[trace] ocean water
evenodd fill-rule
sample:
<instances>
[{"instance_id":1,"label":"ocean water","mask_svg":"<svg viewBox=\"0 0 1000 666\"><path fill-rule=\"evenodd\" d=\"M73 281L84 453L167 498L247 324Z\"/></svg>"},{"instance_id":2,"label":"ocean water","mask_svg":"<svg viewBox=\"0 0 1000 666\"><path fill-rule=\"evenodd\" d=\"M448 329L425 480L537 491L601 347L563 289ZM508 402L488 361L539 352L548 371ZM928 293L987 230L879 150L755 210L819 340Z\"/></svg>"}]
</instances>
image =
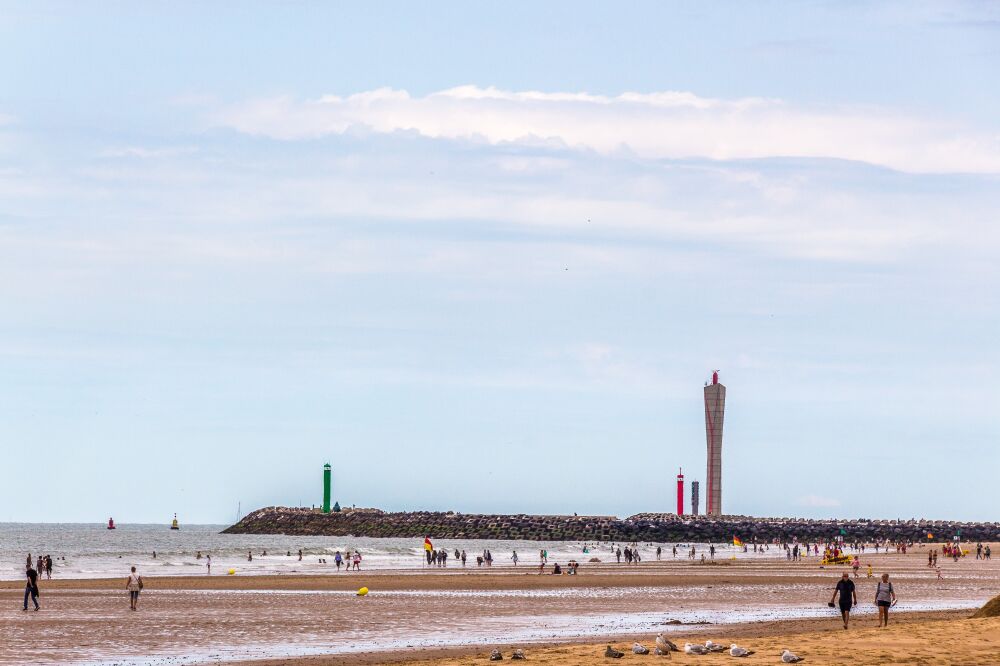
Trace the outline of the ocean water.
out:
<instances>
[{"instance_id":1,"label":"ocean water","mask_svg":"<svg viewBox=\"0 0 1000 666\"><path fill-rule=\"evenodd\" d=\"M107 530L105 524L55 524L0 523L0 579L10 580L22 578L26 556L51 555L54 563L53 577L72 578L91 578L125 576L134 564L143 575L180 575L207 574L206 559L197 559L197 553L212 554L212 574L225 574L231 567L240 575L278 574L282 573L319 574L331 572L334 553L358 550L362 556L362 569L419 570L426 567L422 539L265 535L236 535L220 534L226 525L182 525L180 530L170 530L167 525L118 524L116 530ZM449 550L448 568L462 565L453 558L455 549L467 551L468 567L476 567L475 557L487 548L492 552L495 567L513 567L512 552L518 552L519 566L538 566L540 549L548 550L548 562L565 564L570 558L585 563L594 556L607 563L614 560L610 544L493 540L433 539L434 547ZM774 546L765 554L745 553L726 544L715 544L718 559L784 557L784 552ZM639 548L643 561L655 560L656 545L662 546L664 559L672 559L671 544L640 544ZM709 544L695 544L698 555L708 552ZM688 544L678 547L678 559L685 558ZM303 554L302 562L297 558L300 548ZM248 561L248 552L252 552L254 560Z\"/></svg>"}]
</instances>

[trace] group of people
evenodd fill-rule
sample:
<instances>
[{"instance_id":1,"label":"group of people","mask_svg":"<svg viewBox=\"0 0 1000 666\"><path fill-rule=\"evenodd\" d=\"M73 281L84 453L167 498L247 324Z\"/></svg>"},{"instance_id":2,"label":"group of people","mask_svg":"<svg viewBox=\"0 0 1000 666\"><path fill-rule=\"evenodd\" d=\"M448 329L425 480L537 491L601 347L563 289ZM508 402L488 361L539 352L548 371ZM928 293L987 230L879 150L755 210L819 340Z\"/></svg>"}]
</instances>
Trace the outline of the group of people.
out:
<instances>
[{"instance_id":1,"label":"group of people","mask_svg":"<svg viewBox=\"0 0 1000 666\"><path fill-rule=\"evenodd\" d=\"M449 552L445 549L432 549L426 551L427 564L430 566L446 567L449 556ZM467 555L465 550L461 550L455 549L453 556L456 561L460 560L464 567L467 561Z\"/></svg>"},{"instance_id":2,"label":"group of people","mask_svg":"<svg viewBox=\"0 0 1000 666\"><path fill-rule=\"evenodd\" d=\"M51 555L39 555L35 561L34 569L39 577L43 575L48 579L51 579L53 567L53 561ZM32 568L33 562L31 553L28 553L26 560L26 564L27 568Z\"/></svg>"},{"instance_id":3,"label":"group of people","mask_svg":"<svg viewBox=\"0 0 1000 666\"><path fill-rule=\"evenodd\" d=\"M363 558L358 550L355 550L352 555L349 551L343 555L339 550L334 553L334 562L339 572L342 566L346 566L345 571L351 571L352 570L359 571L361 562Z\"/></svg>"},{"instance_id":4,"label":"group of people","mask_svg":"<svg viewBox=\"0 0 1000 666\"><path fill-rule=\"evenodd\" d=\"M851 609L858 604L857 595L857 587L848 572L844 572L834 588L834 592L828 605L833 608L837 604L841 613L844 630L848 629ZM884 573L876 586L874 601L879 611L879 627L887 627L889 620L889 609L898 601L892 584L889 580L889 574Z\"/></svg>"},{"instance_id":5,"label":"group of people","mask_svg":"<svg viewBox=\"0 0 1000 666\"><path fill-rule=\"evenodd\" d=\"M623 556L626 564L638 564L641 560L641 556L637 547L626 546L624 550L619 546L615 552L616 559L620 563L622 562Z\"/></svg>"}]
</instances>

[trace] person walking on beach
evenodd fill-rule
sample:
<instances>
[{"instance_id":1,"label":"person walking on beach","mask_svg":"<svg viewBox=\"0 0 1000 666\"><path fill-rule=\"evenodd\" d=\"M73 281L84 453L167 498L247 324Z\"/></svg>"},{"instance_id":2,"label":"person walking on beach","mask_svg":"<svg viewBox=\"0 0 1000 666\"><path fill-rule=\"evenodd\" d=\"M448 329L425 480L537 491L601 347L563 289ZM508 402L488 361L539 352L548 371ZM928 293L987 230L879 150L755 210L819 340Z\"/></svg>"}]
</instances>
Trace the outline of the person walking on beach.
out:
<instances>
[{"instance_id":1,"label":"person walking on beach","mask_svg":"<svg viewBox=\"0 0 1000 666\"><path fill-rule=\"evenodd\" d=\"M353 557L353 566L354 570L359 571L360 569L360 565L362 558L359 551L355 550Z\"/></svg>"},{"instance_id":2,"label":"person walking on beach","mask_svg":"<svg viewBox=\"0 0 1000 666\"><path fill-rule=\"evenodd\" d=\"M892 585L889 581L889 574L885 573L881 576L881 581L877 584L876 597L875 601L879 612L879 627L887 627L889 619L889 610L892 605L896 603L896 596Z\"/></svg>"},{"instance_id":3,"label":"person walking on beach","mask_svg":"<svg viewBox=\"0 0 1000 666\"><path fill-rule=\"evenodd\" d=\"M126 589L129 593L130 601L130 610L136 611L139 594L143 587L143 582L141 576L137 574L135 565L131 567L131 572L126 582Z\"/></svg>"},{"instance_id":4,"label":"person walking on beach","mask_svg":"<svg viewBox=\"0 0 1000 666\"><path fill-rule=\"evenodd\" d=\"M461 556L460 556L463 568L466 564L467 557L465 549L464 551L464 548L461 552Z\"/></svg>"},{"instance_id":5,"label":"person walking on beach","mask_svg":"<svg viewBox=\"0 0 1000 666\"><path fill-rule=\"evenodd\" d=\"M207 553L206 558L207 575L211 575L211 555Z\"/></svg>"},{"instance_id":6,"label":"person walking on beach","mask_svg":"<svg viewBox=\"0 0 1000 666\"><path fill-rule=\"evenodd\" d=\"M334 559L338 572L340 571L343 562L343 558L341 553L338 549L335 553Z\"/></svg>"},{"instance_id":7,"label":"person walking on beach","mask_svg":"<svg viewBox=\"0 0 1000 666\"><path fill-rule=\"evenodd\" d=\"M854 578L858 578L858 571L860 567L860 561L857 555L855 555L852 562L852 567L854 574Z\"/></svg>"},{"instance_id":8,"label":"person walking on beach","mask_svg":"<svg viewBox=\"0 0 1000 666\"><path fill-rule=\"evenodd\" d=\"M31 567L30 562L26 568L26 583L23 606L24 611L28 611L28 604L29 596L34 606L34 610L38 611L40 607L38 601L39 591L37 583L37 578L38 574L36 570Z\"/></svg>"},{"instance_id":9,"label":"person walking on beach","mask_svg":"<svg viewBox=\"0 0 1000 666\"><path fill-rule=\"evenodd\" d=\"M517 566L518 558L516 551L513 551L510 559L513 561L513 565L516 567Z\"/></svg>"},{"instance_id":10,"label":"person walking on beach","mask_svg":"<svg viewBox=\"0 0 1000 666\"><path fill-rule=\"evenodd\" d=\"M846 572L844 572L841 579L838 581L829 605L833 607L838 594L840 595L839 604L843 622L843 628L847 631L849 623L849 616L852 606L857 604L856 589L855 583L850 579L850 575Z\"/></svg>"},{"instance_id":11,"label":"person walking on beach","mask_svg":"<svg viewBox=\"0 0 1000 666\"><path fill-rule=\"evenodd\" d=\"M657 546L656 553L656 560L659 561L661 560L661 556L662 550L660 546Z\"/></svg>"}]
</instances>

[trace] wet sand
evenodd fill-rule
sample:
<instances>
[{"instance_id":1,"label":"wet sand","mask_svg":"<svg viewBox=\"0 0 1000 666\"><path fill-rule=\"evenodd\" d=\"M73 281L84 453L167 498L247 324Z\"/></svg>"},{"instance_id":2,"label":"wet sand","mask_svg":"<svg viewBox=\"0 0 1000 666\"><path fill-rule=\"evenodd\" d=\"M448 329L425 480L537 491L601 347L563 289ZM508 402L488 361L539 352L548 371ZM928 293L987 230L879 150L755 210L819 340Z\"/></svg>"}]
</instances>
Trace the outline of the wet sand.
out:
<instances>
[{"instance_id":1,"label":"wet sand","mask_svg":"<svg viewBox=\"0 0 1000 666\"><path fill-rule=\"evenodd\" d=\"M130 613L121 580L42 581L42 612L20 612L22 583L0 583L0 635L5 640L0 663L62 663L102 661L124 664L213 663L266 659L258 664L296 663L315 664L379 663L402 657L438 658L441 664L468 663L487 646L520 644L535 650L580 649L581 653L560 653L569 661L547 663L581 663L591 647L553 648L553 644L602 641L603 637L652 636L660 629L682 641L685 636L740 637L757 640L770 635L823 629L838 637L836 614L825 606L842 567L820 569L815 560L792 564L784 560L764 559L704 565L683 560L638 565L583 565L578 576L539 576L532 567L454 568L422 571L366 571L320 576L218 576L147 578L138 613ZM865 556L877 572L890 571L902 601L893 616L906 621L966 617L976 607L999 592L1000 562L942 562L943 581L926 567L926 553L918 550L908 555ZM858 594L863 607L858 626L874 624L874 580L861 577ZM353 593L363 584L373 591L363 599Z\"/></svg>"},{"instance_id":2,"label":"wet sand","mask_svg":"<svg viewBox=\"0 0 1000 666\"><path fill-rule=\"evenodd\" d=\"M756 650L754 654L735 663L782 663L778 656L783 649L790 649L808 664L899 664L932 666L950 664L973 665L994 665L1000 662L1000 619L936 621L924 617L908 619L883 629L871 627L857 627L847 632L836 629L795 631L795 627L780 627L784 633L755 635L739 632L712 634L712 640L728 645L732 642ZM584 666L615 663L630 664L679 662L690 663L734 663L727 653L700 657L676 653L668 660L662 657L631 654L632 641L617 641L614 646L627 654L620 661L603 657L607 642L528 648L525 653L531 663L549 665L570 664ZM488 653L481 651L473 654L439 656L434 658L395 662L407 666L464 666L471 663L488 663ZM333 666L337 662L321 660L286 662L263 662L256 666ZM646 647L652 648L653 640L645 639ZM505 662L511 650L504 650Z\"/></svg>"}]
</instances>

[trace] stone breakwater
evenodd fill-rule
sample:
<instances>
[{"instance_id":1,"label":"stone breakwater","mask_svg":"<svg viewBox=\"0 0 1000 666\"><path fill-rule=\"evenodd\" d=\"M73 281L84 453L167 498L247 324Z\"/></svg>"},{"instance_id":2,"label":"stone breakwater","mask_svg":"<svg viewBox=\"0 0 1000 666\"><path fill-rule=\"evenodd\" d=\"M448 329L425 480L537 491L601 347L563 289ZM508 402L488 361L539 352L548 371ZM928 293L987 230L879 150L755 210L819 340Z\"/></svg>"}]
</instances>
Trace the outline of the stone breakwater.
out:
<instances>
[{"instance_id":1,"label":"stone breakwater","mask_svg":"<svg viewBox=\"0 0 1000 666\"><path fill-rule=\"evenodd\" d=\"M464 514L452 512L386 512L376 509L347 509L338 513L325 514L315 509L269 507L254 511L223 532L230 534L268 534L377 537L497 540L655 542L726 542L737 536L746 541L826 542L842 535L848 541L922 541L932 532L936 541L946 541L959 534L964 541L1000 541L1000 523L970 523L917 520L816 520L785 518L678 516L673 514L643 513L622 519L613 516L513 515Z\"/></svg>"}]
</instances>

